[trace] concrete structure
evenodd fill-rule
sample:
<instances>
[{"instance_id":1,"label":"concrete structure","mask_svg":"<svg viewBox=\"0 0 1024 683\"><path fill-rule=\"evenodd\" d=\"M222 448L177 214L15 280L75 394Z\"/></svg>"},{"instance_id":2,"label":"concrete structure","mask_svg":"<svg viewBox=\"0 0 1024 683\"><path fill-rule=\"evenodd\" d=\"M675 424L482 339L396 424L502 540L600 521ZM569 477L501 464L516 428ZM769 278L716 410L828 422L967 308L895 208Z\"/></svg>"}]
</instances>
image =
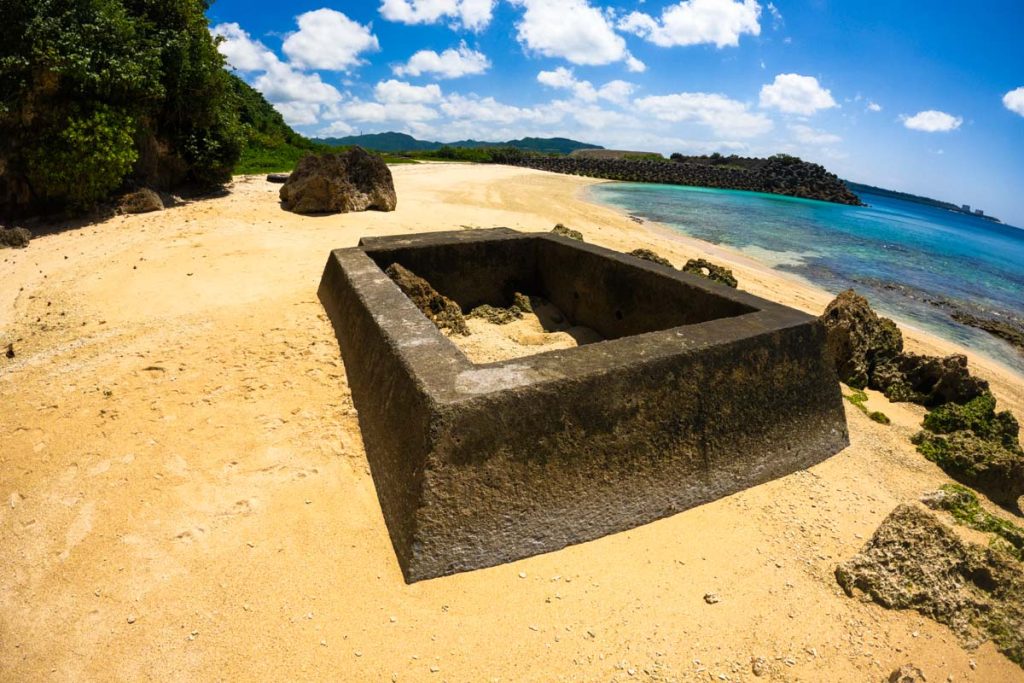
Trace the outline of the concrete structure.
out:
<instances>
[{"instance_id":1,"label":"concrete structure","mask_svg":"<svg viewBox=\"0 0 1024 683\"><path fill-rule=\"evenodd\" d=\"M410 582L498 564L631 528L818 463L849 444L836 370L826 358L824 328L811 316L658 264L561 237L497 229L366 239L358 247L332 251L318 292L337 332L383 514L405 579ZM382 271L397 261L468 310L483 303L506 306L516 291L552 300L573 322L596 329L607 341L496 363L475 366L429 321Z\"/></svg>"}]
</instances>

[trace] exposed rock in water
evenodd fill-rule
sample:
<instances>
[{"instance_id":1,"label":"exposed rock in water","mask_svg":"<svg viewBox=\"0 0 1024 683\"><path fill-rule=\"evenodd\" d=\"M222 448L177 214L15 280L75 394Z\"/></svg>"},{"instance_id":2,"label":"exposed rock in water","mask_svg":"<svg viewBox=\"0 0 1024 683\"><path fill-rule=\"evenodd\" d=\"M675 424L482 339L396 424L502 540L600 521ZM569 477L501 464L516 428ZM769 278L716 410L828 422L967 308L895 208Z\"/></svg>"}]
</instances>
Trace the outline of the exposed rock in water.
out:
<instances>
[{"instance_id":1,"label":"exposed rock in water","mask_svg":"<svg viewBox=\"0 0 1024 683\"><path fill-rule=\"evenodd\" d=\"M652 250L642 248L628 252L632 255L645 260L669 267L673 267L672 263L667 259L661 256Z\"/></svg>"},{"instance_id":2,"label":"exposed rock in water","mask_svg":"<svg viewBox=\"0 0 1024 683\"><path fill-rule=\"evenodd\" d=\"M733 288L737 287L738 283L731 270L715 264L704 259L691 259L680 269L684 272L701 276L706 278L726 285Z\"/></svg>"},{"instance_id":3,"label":"exposed rock in water","mask_svg":"<svg viewBox=\"0 0 1024 683\"><path fill-rule=\"evenodd\" d=\"M470 331L466 323L459 305L436 291L427 281L395 262L387 268L385 272L425 315L441 330L448 330L455 334L468 336Z\"/></svg>"},{"instance_id":4,"label":"exposed rock in water","mask_svg":"<svg viewBox=\"0 0 1024 683\"><path fill-rule=\"evenodd\" d=\"M581 232L567 227L559 222L551 231L553 234L576 240L581 242L585 241Z\"/></svg>"},{"instance_id":5,"label":"exposed rock in water","mask_svg":"<svg viewBox=\"0 0 1024 683\"><path fill-rule=\"evenodd\" d=\"M5 248L24 248L28 246L32 236L31 232L28 229L17 227L15 228L0 228L0 249Z\"/></svg>"},{"instance_id":6,"label":"exposed rock in water","mask_svg":"<svg viewBox=\"0 0 1024 683\"><path fill-rule=\"evenodd\" d=\"M271 183L280 184L286 183L290 176L290 173L273 173L266 176L266 181Z\"/></svg>"},{"instance_id":7,"label":"exposed rock in water","mask_svg":"<svg viewBox=\"0 0 1024 683\"><path fill-rule=\"evenodd\" d=\"M888 516L858 555L835 568L835 576L840 585L851 598L860 591L864 597L890 609L913 609L949 627L972 647L991 638L999 651L1018 664L1024 667L1024 566L1003 552L963 541L932 513L915 506L903 504L899 506Z\"/></svg>"},{"instance_id":8,"label":"exposed rock in water","mask_svg":"<svg viewBox=\"0 0 1024 683\"><path fill-rule=\"evenodd\" d=\"M879 367L889 365L903 350L902 335L893 321L876 315L865 298L851 289L843 292L829 304L821 318L827 330L827 348L834 361L841 381L856 389L862 389L872 384L871 379Z\"/></svg>"},{"instance_id":9,"label":"exposed rock in water","mask_svg":"<svg viewBox=\"0 0 1024 683\"><path fill-rule=\"evenodd\" d=\"M985 331L1009 343L1019 351L1024 353L1024 327L1007 320L984 319L962 311L956 311L952 313L952 318L959 323Z\"/></svg>"},{"instance_id":10,"label":"exposed rock in water","mask_svg":"<svg viewBox=\"0 0 1024 683\"><path fill-rule=\"evenodd\" d=\"M153 190L147 188L143 188L134 192L124 195L118 202L118 211L125 214L138 214L164 210L165 206L160 196Z\"/></svg>"},{"instance_id":11,"label":"exposed rock in water","mask_svg":"<svg viewBox=\"0 0 1024 683\"><path fill-rule=\"evenodd\" d=\"M369 153L359 147L353 147L338 154L308 155L301 160L280 191L281 205L286 210L302 214L340 213L371 210L392 211L396 208L397 200L391 171L380 157Z\"/></svg>"}]
</instances>

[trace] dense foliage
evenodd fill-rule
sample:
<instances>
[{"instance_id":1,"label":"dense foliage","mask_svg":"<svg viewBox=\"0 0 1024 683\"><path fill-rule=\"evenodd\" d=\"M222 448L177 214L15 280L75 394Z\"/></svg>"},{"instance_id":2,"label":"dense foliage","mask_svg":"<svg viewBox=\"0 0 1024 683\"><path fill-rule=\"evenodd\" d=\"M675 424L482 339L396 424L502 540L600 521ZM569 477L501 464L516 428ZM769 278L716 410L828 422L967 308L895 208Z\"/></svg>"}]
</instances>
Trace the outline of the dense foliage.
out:
<instances>
[{"instance_id":1,"label":"dense foliage","mask_svg":"<svg viewBox=\"0 0 1024 683\"><path fill-rule=\"evenodd\" d=\"M23 208L33 205L89 207L131 180L163 188L185 183L208 185L226 182L245 142L231 79L208 31L205 0L0 0L0 203Z\"/></svg>"}]
</instances>

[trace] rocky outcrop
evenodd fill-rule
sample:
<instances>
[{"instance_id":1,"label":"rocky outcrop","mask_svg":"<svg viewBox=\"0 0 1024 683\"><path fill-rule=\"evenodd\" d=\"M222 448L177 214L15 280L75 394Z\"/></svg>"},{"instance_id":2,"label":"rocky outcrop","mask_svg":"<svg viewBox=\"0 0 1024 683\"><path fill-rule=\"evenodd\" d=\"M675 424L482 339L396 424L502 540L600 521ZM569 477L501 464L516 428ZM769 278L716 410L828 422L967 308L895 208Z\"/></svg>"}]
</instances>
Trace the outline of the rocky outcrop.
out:
<instances>
[{"instance_id":1,"label":"rocky outcrop","mask_svg":"<svg viewBox=\"0 0 1024 683\"><path fill-rule=\"evenodd\" d=\"M302 159L280 190L281 205L286 210L302 214L340 213L371 210L392 211L396 208L397 199L392 176L390 170L382 159L358 147L353 147L338 154L308 155Z\"/></svg>"},{"instance_id":2,"label":"rocky outcrop","mask_svg":"<svg viewBox=\"0 0 1024 683\"><path fill-rule=\"evenodd\" d=\"M141 189L123 196L118 203L118 209L120 213L129 214L138 214L164 210L165 206L159 194L148 188Z\"/></svg>"},{"instance_id":3,"label":"rocky outcrop","mask_svg":"<svg viewBox=\"0 0 1024 683\"><path fill-rule=\"evenodd\" d=\"M557 235L578 241L583 242L585 241L581 232L570 228L560 223L551 230L553 234Z\"/></svg>"},{"instance_id":4,"label":"rocky outcrop","mask_svg":"<svg viewBox=\"0 0 1024 683\"><path fill-rule=\"evenodd\" d=\"M790 157L776 157L754 160L745 167L708 165L700 163L633 159L602 159L537 156L495 152L492 156L494 162L559 173L623 181L696 186L754 191L800 197L856 206L862 205L860 199L836 176L821 166Z\"/></svg>"},{"instance_id":5,"label":"rocky outcrop","mask_svg":"<svg viewBox=\"0 0 1024 683\"><path fill-rule=\"evenodd\" d=\"M877 317L866 299L851 289L843 292L829 304L821 318L827 330L827 348L834 361L840 380L852 387L862 389L877 383L872 380L879 371L891 372L890 366L903 350L902 334L891 319Z\"/></svg>"},{"instance_id":6,"label":"rocky outcrop","mask_svg":"<svg viewBox=\"0 0 1024 683\"><path fill-rule=\"evenodd\" d=\"M826 328L827 350L832 357L842 381L858 389L866 387L881 391L892 401L913 402L931 409L923 423L924 429L912 438L919 452L938 465L950 476L982 491L993 501L1010 509L1019 506L1018 500L1024 495L1024 451L1020 448L1018 422L1008 411L995 412L996 403L986 380L971 375L965 355L935 357L904 352L902 336L892 320L878 317L864 298L849 289L830 303L821 319Z\"/></svg>"},{"instance_id":7,"label":"rocky outcrop","mask_svg":"<svg viewBox=\"0 0 1024 683\"><path fill-rule=\"evenodd\" d=\"M468 336L470 332L459 305L436 291L427 281L395 262L387 268L385 272L425 315L429 319L442 331L448 330L454 334Z\"/></svg>"},{"instance_id":8,"label":"rocky outcrop","mask_svg":"<svg viewBox=\"0 0 1024 683\"><path fill-rule=\"evenodd\" d=\"M639 258L645 260L669 267L673 267L672 262L653 251L648 249L641 248L633 250L630 254Z\"/></svg>"},{"instance_id":9,"label":"rocky outcrop","mask_svg":"<svg viewBox=\"0 0 1024 683\"><path fill-rule=\"evenodd\" d=\"M1001 652L1020 665L1024 663L1024 566L1002 551L965 542L933 513L916 506L903 504L896 508L884 521L858 555L837 567L835 573L838 583L849 596L861 595L889 609L913 609L949 627L971 646L990 639Z\"/></svg>"},{"instance_id":10,"label":"rocky outcrop","mask_svg":"<svg viewBox=\"0 0 1024 683\"><path fill-rule=\"evenodd\" d=\"M1020 322L979 317L962 311L954 311L950 316L956 321L964 325L980 329L1009 343L1024 354L1024 326Z\"/></svg>"},{"instance_id":11,"label":"rocky outcrop","mask_svg":"<svg viewBox=\"0 0 1024 683\"><path fill-rule=\"evenodd\" d=\"M738 282L731 270L713 263L704 259L691 259L680 269L684 272L700 276L726 285L733 288L738 288Z\"/></svg>"},{"instance_id":12,"label":"rocky outcrop","mask_svg":"<svg viewBox=\"0 0 1024 683\"><path fill-rule=\"evenodd\" d=\"M0 249L7 248L24 248L28 246L32 236L30 230L23 228L17 227L15 228L0 228Z\"/></svg>"}]
</instances>

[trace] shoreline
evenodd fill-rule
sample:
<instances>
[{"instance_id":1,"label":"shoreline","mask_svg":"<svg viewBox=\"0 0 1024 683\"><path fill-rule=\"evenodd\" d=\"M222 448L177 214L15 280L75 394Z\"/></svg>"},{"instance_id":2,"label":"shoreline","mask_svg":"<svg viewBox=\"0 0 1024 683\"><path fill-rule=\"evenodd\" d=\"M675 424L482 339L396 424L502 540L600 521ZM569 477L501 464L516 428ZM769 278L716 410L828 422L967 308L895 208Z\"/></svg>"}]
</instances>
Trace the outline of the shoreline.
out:
<instances>
[{"instance_id":1,"label":"shoreline","mask_svg":"<svg viewBox=\"0 0 1024 683\"><path fill-rule=\"evenodd\" d=\"M814 290L830 298L818 310L794 305L809 314L819 315L827 304L838 292L831 294L816 283L798 274L778 269L769 263L758 259L735 247L711 243L691 236L666 224L644 219L643 224L637 224L658 237L701 251L704 256L712 260L718 257L727 267L743 269L789 281L793 287ZM911 351L936 355L948 355L952 353L960 353L968 357L972 367L989 367L999 373L1009 373L1024 383L1024 373L992 357L964 346L956 341L944 337L932 330L926 329L908 321L897 313L883 312L879 314L891 317L903 331ZM585 196L591 187L603 184L618 184L619 181L601 180L580 188L577 198L582 202L613 211L632 222L631 215L625 210ZM914 349L915 344L924 349L942 349L942 352ZM804 199L801 201L821 201ZM754 294L763 295L752 290Z\"/></svg>"},{"instance_id":2,"label":"shoreline","mask_svg":"<svg viewBox=\"0 0 1024 683\"><path fill-rule=\"evenodd\" d=\"M835 579L835 566L857 554L891 510L951 481L909 443L924 414L918 405L889 403L870 391L869 405L893 419L881 426L844 400L851 446L820 464L640 527L509 564L406 586L384 524L338 342L316 294L328 253L368 237L499 227L548 232L557 222L582 231L587 241L621 251L650 248L678 264L703 255L732 268L747 291L818 315L833 296L746 259L662 234L578 195L592 181L508 167L416 164L392 168L399 200L397 212L306 217L281 211L276 187L260 177L237 177L227 195L148 214L121 216L76 230L41 236L26 250L0 254L0 279L11 285L0 300L0 341L15 343L15 359L0 358L0 392L5 399L0 429L0 546L12 550L0 555L0 660L12 680L198 680L215 676L229 680L570 681L754 680L751 661L767 661L770 680L850 682L880 680L910 661L933 680L1022 682L1024 671L986 643L969 650L950 629L914 612L892 611L845 596ZM1021 381L978 362L976 371L990 380L1001 404L1024 416ZM911 348L936 354L954 349L908 330Z\"/></svg>"}]
</instances>

